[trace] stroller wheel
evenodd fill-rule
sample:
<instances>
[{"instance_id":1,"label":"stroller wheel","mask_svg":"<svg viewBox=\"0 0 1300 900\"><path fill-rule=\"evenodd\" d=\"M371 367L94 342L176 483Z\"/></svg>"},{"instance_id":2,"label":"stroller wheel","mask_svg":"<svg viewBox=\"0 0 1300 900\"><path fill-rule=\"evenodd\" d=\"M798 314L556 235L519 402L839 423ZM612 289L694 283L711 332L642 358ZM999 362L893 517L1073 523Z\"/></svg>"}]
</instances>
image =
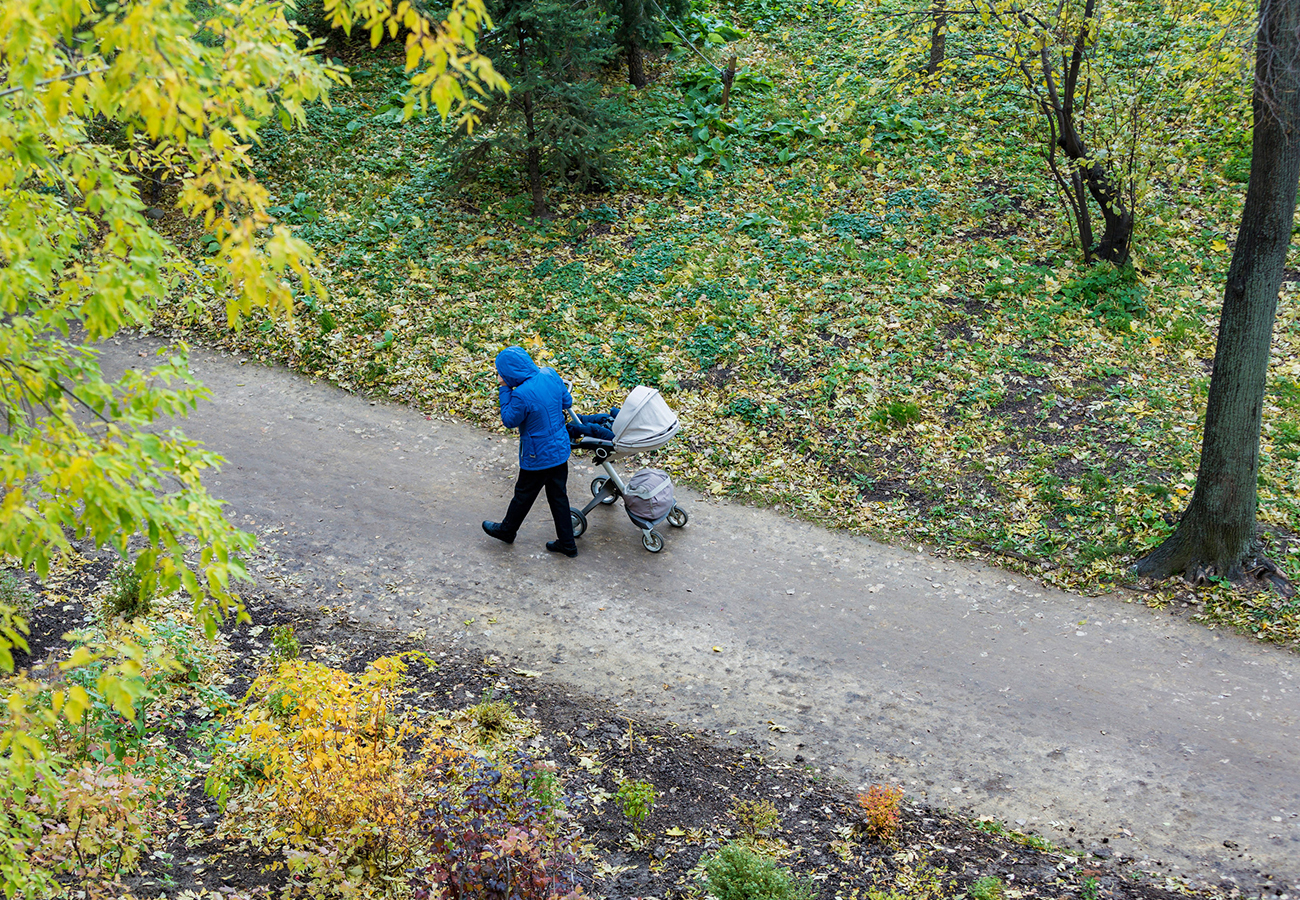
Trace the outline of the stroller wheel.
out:
<instances>
[{"instance_id":1,"label":"stroller wheel","mask_svg":"<svg viewBox=\"0 0 1300 900\"><path fill-rule=\"evenodd\" d=\"M688 516L686 511L680 507L674 506L667 516L666 519L671 526L679 528L684 527L688 521Z\"/></svg>"},{"instance_id":2,"label":"stroller wheel","mask_svg":"<svg viewBox=\"0 0 1300 900\"><path fill-rule=\"evenodd\" d=\"M591 492L593 497L599 496L604 489L608 479L605 477L597 477L591 483ZM617 491L601 500L602 505L609 505L614 503L617 495Z\"/></svg>"},{"instance_id":3,"label":"stroller wheel","mask_svg":"<svg viewBox=\"0 0 1300 900\"><path fill-rule=\"evenodd\" d=\"M643 534L643 545L645 549L653 553L659 553L663 548L664 544L662 536L656 531L651 530L650 532Z\"/></svg>"},{"instance_id":4,"label":"stroller wheel","mask_svg":"<svg viewBox=\"0 0 1300 900\"><path fill-rule=\"evenodd\" d=\"M571 507L570 511L572 528L575 539L583 535L587 527L587 521L586 517L580 510Z\"/></svg>"}]
</instances>

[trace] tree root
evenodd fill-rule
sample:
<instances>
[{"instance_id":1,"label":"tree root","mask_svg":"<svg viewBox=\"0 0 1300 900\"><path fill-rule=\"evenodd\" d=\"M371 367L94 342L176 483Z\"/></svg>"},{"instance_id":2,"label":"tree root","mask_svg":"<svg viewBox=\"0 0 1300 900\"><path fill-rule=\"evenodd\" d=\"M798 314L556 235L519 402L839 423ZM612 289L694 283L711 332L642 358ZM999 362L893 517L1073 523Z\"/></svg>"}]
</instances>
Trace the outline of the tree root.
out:
<instances>
[{"instance_id":1,"label":"tree root","mask_svg":"<svg viewBox=\"0 0 1300 900\"><path fill-rule=\"evenodd\" d=\"M1290 599L1296 596L1297 590L1294 584L1278 566L1270 559L1261 555L1257 555L1245 562L1244 567L1247 574L1261 581L1267 581L1284 599Z\"/></svg>"},{"instance_id":2,"label":"tree root","mask_svg":"<svg viewBox=\"0 0 1300 900\"><path fill-rule=\"evenodd\" d=\"M1217 574L1216 566L1197 563L1194 567L1185 572L1183 576L1185 581L1190 585L1194 587L1200 587L1210 584Z\"/></svg>"},{"instance_id":3,"label":"tree root","mask_svg":"<svg viewBox=\"0 0 1300 900\"><path fill-rule=\"evenodd\" d=\"M1296 585L1272 560L1260 554L1256 554L1244 560L1239 571L1228 578L1238 587L1260 587L1261 583L1265 586L1270 587L1285 599L1294 598L1297 594ZM1183 581L1194 589L1212 584L1214 580L1220 576L1216 565L1197 562L1182 573ZM1248 577L1253 582L1247 583Z\"/></svg>"}]
</instances>

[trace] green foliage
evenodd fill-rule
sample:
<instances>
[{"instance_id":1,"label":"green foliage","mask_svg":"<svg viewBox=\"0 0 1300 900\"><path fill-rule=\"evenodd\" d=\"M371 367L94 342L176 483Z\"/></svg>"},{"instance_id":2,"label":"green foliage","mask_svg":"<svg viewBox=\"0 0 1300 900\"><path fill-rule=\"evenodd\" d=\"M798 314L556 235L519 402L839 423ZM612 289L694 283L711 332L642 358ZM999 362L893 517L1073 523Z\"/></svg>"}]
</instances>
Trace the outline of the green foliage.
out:
<instances>
[{"instance_id":1,"label":"green foliage","mask_svg":"<svg viewBox=\"0 0 1300 900\"><path fill-rule=\"evenodd\" d=\"M228 707L228 697L210 687L212 677L220 670L221 642L209 639L201 626L172 608L164 616L138 617L125 626L121 620L110 621L102 631L74 633L73 661L79 664L67 668L65 704L76 704L78 713L69 738L63 744L73 761L124 762L138 772L161 777L175 770L175 752L158 736L159 724L178 715L173 699L180 692L197 695L193 708L210 714Z\"/></svg>"},{"instance_id":2,"label":"green foliage","mask_svg":"<svg viewBox=\"0 0 1300 900\"><path fill-rule=\"evenodd\" d=\"M1100 900L1100 883L1096 876L1090 876L1085 877L1081 885L1080 892L1081 900Z\"/></svg>"},{"instance_id":3,"label":"green foliage","mask_svg":"<svg viewBox=\"0 0 1300 900\"><path fill-rule=\"evenodd\" d=\"M60 788L64 781L64 761L51 752L31 766L23 766L11 756L0 756L0 888L6 898L41 898L55 895L59 888L56 869L35 853L41 842L44 832L45 821L42 812L57 808Z\"/></svg>"},{"instance_id":4,"label":"green foliage","mask_svg":"<svg viewBox=\"0 0 1300 900\"><path fill-rule=\"evenodd\" d=\"M1067 309L1080 310L1112 330L1129 330L1135 320L1142 320L1147 316L1146 289L1137 279L1137 273L1132 266L1118 268L1108 264L1101 264L1091 268L1082 276L1061 286L1062 306Z\"/></svg>"},{"instance_id":5,"label":"green foliage","mask_svg":"<svg viewBox=\"0 0 1300 900\"><path fill-rule=\"evenodd\" d=\"M744 38L744 33L726 20L711 13L705 3L696 0L690 4L690 9L678 19L677 25L688 40L698 47L721 47ZM688 52L676 30L666 30L662 35L663 42L683 57Z\"/></svg>"},{"instance_id":6,"label":"green foliage","mask_svg":"<svg viewBox=\"0 0 1300 900\"><path fill-rule=\"evenodd\" d=\"M272 657L281 661L295 660L301 653L301 647L293 625L279 625L271 627Z\"/></svg>"},{"instance_id":7,"label":"green foliage","mask_svg":"<svg viewBox=\"0 0 1300 900\"><path fill-rule=\"evenodd\" d=\"M617 52L609 22L598 5L575 5L555 0L496 0L488 5L495 27L482 46L512 86L511 93L486 96L485 126L476 133L465 132L454 146L456 164L465 177L481 176L483 163L493 152L506 155L514 172L522 174L521 184L533 193L533 216L545 216L550 212L544 200L537 202L548 183L590 189L607 187L615 181L619 162L612 149L627 133L627 125L614 105L603 94L596 76Z\"/></svg>"},{"instance_id":8,"label":"green foliage","mask_svg":"<svg viewBox=\"0 0 1300 900\"><path fill-rule=\"evenodd\" d=\"M1002 900L1005 896L1005 883L996 876L983 876L973 881L967 891L967 896L972 900Z\"/></svg>"},{"instance_id":9,"label":"green foliage","mask_svg":"<svg viewBox=\"0 0 1300 900\"><path fill-rule=\"evenodd\" d=\"M920 407L912 401L893 400L873 411L870 416L870 421L880 427L903 428L921 420L922 416Z\"/></svg>"},{"instance_id":10,"label":"green foliage","mask_svg":"<svg viewBox=\"0 0 1300 900\"><path fill-rule=\"evenodd\" d=\"M1083 2L1007 4L991 0L947 3L944 15L976 23L973 27L947 28L942 81L935 79L930 67L916 64L932 52L933 19L905 0L882 5L877 14L897 22L884 36L882 52L893 56L884 64L890 75L913 83L916 92L944 84L961 84L962 101L977 105L988 126L1003 123L1008 114L1020 117L1037 132L1033 139L1047 163L1037 175L1051 186L1062 211L1073 220L1073 235L1087 262L1099 257L1119 265L1127 263L1133 222L1144 223L1155 180L1173 171L1166 150L1181 143L1189 125L1219 131L1221 114L1237 115L1246 56L1228 50L1248 41L1254 8L1237 0L1194 6L1177 3ZM1018 82L1028 102L1006 105L997 98L1008 82ZM1224 168L1231 178L1240 174L1240 162L1234 159Z\"/></svg>"},{"instance_id":11,"label":"green foliage","mask_svg":"<svg viewBox=\"0 0 1300 900\"><path fill-rule=\"evenodd\" d=\"M638 837L642 835L644 824L655 804L658 793L651 782L624 778L618 785L615 797L620 809Z\"/></svg>"},{"instance_id":12,"label":"green foliage","mask_svg":"<svg viewBox=\"0 0 1300 900\"><path fill-rule=\"evenodd\" d=\"M846 238L854 238L864 241L873 241L881 237L883 233L883 227L876 217L864 214L855 214L836 212L827 218L827 224L836 234Z\"/></svg>"},{"instance_id":13,"label":"green foliage","mask_svg":"<svg viewBox=\"0 0 1300 900\"><path fill-rule=\"evenodd\" d=\"M560 782L554 771L553 764L549 765L538 763L533 765L527 780L528 790L530 794L541 806L545 810L553 811L560 806L562 798L562 790Z\"/></svg>"},{"instance_id":14,"label":"green foliage","mask_svg":"<svg viewBox=\"0 0 1300 900\"><path fill-rule=\"evenodd\" d=\"M166 823L159 806L167 786L190 779L180 756L163 732L181 730L180 713L205 717L229 707L228 698L212 684L221 671L221 641L210 641L180 597L160 599L157 614L127 622L123 619L97 620L74 635L71 656L60 664L64 673L50 684L24 676L7 680L3 727L11 743L32 742L22 747L27 754L0 754L0 835L0 881L9 896L37 898L63 895L52 887L54 877L78 883L92 893L137 868Z\"/></svg>"},{"instance_id":15,"label":"green foliage","mask_svg":"<svg viewBox=\"0 0 1300 900\"><path fill-rule=\"evenodd\" d=\"M1224 177L1230 181L1240 183L1245 183L1249 180L1251 164L1251 149L1247 147L1238 150L1225 160L1223 167Z\"/></svg>"},{"instance_id":16,"label":"green foliage","mask_svg":"<svg viewBox=\"0 0 1300 900\"><path fill-rule=\"evenodd\" d=\"M751 841L756 841L759 837L773 832L780 825L780 816L776 807L770 800L754 800L742 801L738 800L731 809L731 813L742 833Z\"/></svg>"},{"instance_id":17,"label":"green foliage","mask_svg":"<svg viewBox=\"0 0 1300 900\"><path fill-rule=\"evenodd\" d=\"M24 581L9 572L0 571L0 607L7 607L16 615L23 618L29 618L35 607L35 596L27 587Z\"/></svg>"},{"instance_id":18,"label":"green foliage","mask_svg":"<svg viewBox=\"0 0 1300 900\"><path fill-rule=\"evenodd\" d=\"M323 300L311 248L274 220L268 193L248 167L247 150L270 119L285 128L306 124L306 109L348 78L341 65L321 59L318 42L299 43L279 4L254 0L190 4L147 0L66 4L44 0L14 0L0 8L0 361L0 557L42 577L75 554L73 541L114 549L125 560L134 534L142 543L130 572L119 571L107 599L110 613L139 623L155 597L183 591L192 603L198 626L210 637L227 614L243 614L232 584L244 578L253 537L230 524L203 480L222 460L161 422L185 416L207 394L190 376L184 344L115 380L104 377L95 344L125 329L148 328L163 297L177 296L191 313L208 297L221 307L220 321L233 330L254 310L289 314L295 291ZM65 728L80 732L79 752L107 765L130 754L151 760L145 713L161 679L195 670L151 656L133 629L78 648L63 665L67 681L51 688L28 677L6 679L0 731L0 803L48 774L53 744ZM474 117L462 85L505 87L487 60L468 48L485 14L481 0L453 0L446 23L431 22L415 8L365 0L323 0L330 26L406 36L405 115L433 104L443 116ZM132 800L136 776L91 768L79 772L66 789L102 794L102 805L83 804L71 793L51 800L47 815L75 815L72 842L61 849L83 873L110 877L133 866L149 811ZM48 874L6 851L0 872L9 895L48 887ZM9 605L0 603L0 671L11 672L27 626ZM207 259L197 266L157 222L161 214L200 236ZM31 838L29 825L8 804L0 813L4 837ZM287 214L309 221L309 208L296 197Z\"/></svg>"},{"instance_id":19,"label":"green foliage","mask_svg":"<svg viewBox=\"0 0 1300 900\"><path fill-rule=\"evenodd\" d=\"M518 342L547 352L546 362L575 377L583 409L615 407L638 382L673 391L672 404L708 427L657 452L657 462L696 486L887 540L955 548L1066 588L1102 593L1125 581L1132 556L1157 542L1186 505L1200 442L1194 426L1202 413L1218 303L1242 191L1221 177L1222 164L1247 143L1249 107L1237 76L1218 76L1195 103L1179 92L1189 69L1171 79L1138 77L1152 59L1173 65L1185 49L1219 47L1208 9L1182 22L1174 39L1191 43L1147 57L1163 8L1113 5L1109 36L1133 37L1131 66L1108 71L1112 89L1137 94L1158 121L1158 158L1141 181L1134 284L1125 273L1089 287L1055 202L1036 111L993 64L967 65L979 29L949 34L955 73L924 85L889 77L892 63L925 61L889 33L905 16L899 2L868 8L800 7L754 1L717 10L749 34L740 72L775 85L734 91L729 114L703 109L719 102L716 72L695 57L657 60L651 87L632 93L606 76L605 97L644 128L616 151L629 162L616 189L599 195L552 191L553 220L530 221L517 170L483 169L470 199L427 154L449 134L433 120L345 131L349 120L368 122L401 86L401 73L382 53L366 58L352 86L333 91L331 108L309 107L310 133L278 136L251 155L263 181L284 201L305 189L322 217L295 230L328 252L332 299L322 305L299 293L299 322L233 334L195 321L194 333L245 355L286 360L313 375L494 428L496 398L476 380L498 347ZM1300 532L1300 468L1284 455L1299 451L1300 409L1274 399L1273 385L1296 380L1296 304L1283 301L1275 334L1262 463L1261 522L1284 533ZM1200 608L1276 641L1300 637L1300 615L1249 598L1224 596ZM903 427L871 417L895 401L915 403L922 418ZM729 162L691 160L717 137ZM768 35L753 23L762 10L781 26ZM362 318L378 308L386 318L381 328ZM724 66L731 49L703 49Z\"/></svg>"},{"instance_id":20,"label":"green foliage","mask_svg":"<svg viewBox=\"0 0 1300 900\"><path fill-rule=\"evenodd\" d=\"M108 592L105 598L105 612L110 618L119 616L128 621L147 615L151 611L154 591L153 582L141 568L139 564L124 560L117 565L109 576L108 585Z\"/></svg>"},{"instance_id":21,"label":"green foliage","mask_svg":"<svg viewBox=\"0 0 1300 900\"><path fill-rule=\"evenodd\" d=\"M319 220L320 212L312 205L307 193L299 190L288 204L282 205L268 206L267 213L290 225L302 225Z\"/></svg>"},{"instance_id":22,"label":"green foliage","mask_svg":"<svg viewBox=\"0 0 1300 900\"><path fill-rule=\"evenodd\" d=\"M811 882L796 879L788 869L777 866L775 862L735 843L729 843L704 860L704 888L717 900L814 900L817 893Z\"/></svg>"},{"instance_id":23,"label":"green foliage","mask_svg":"<svg viewBox=\"0 0 1300 900\"><path fill-rule=\"evenodd\" d=\"M35 597L18 578L7 572L0 571L0 672L12 672L14 667L12 651L15 647L25 653L29 648L25 638L30 632L28 621L35 607Z\"/></svg>"},{"instance_id":24,"label":"green foliage","mask_svg":"<svg viewBox=\"0 0 1300 900\"><path fill-rule=\"evenodd\" d=\"M269 118L286 125L305 122L305 108L347 77L339 66L319 60L312 45L298 49L277 4L253 2L194 6L139 0L121 6L62 6L42 0L21 0L0 14L0 56L12 63L3 71L0 117L9 136L0 155L0 208L5 214L0 330L0 393L8 426L0 437L0 484L5 486L0 551L45 575L53 558L70 553L70 535L126 552L126 536L138 530L147 540L140 564L149 588L186 589L209 617L230 604L229 583L244 573L238 558L252 540L229 526L199 480L219 459L176 433L149 427L157 418L182 415L205 395L190 382L183 348L148 371L128 371L116 384L104 381L94 349L61 339L76 326L92 341L147 324L157 303L186 271L195 291L221 298L231 326L255 308L287 311L291 277L307 294L320 291L309 270L311 250L284 230L271 227L267 194L244 167L244 148ZM335 26L363 24L374 38L385 29L408 31L408 64L428 63L412 77L408 106L434 104L445 113L464 101L460 79L501 85L487 61L459 47L482 19L479 0L457 0L452 27L437 31L413 9L401 13L360 0L328 0L326 12ZM203 274L191 268L145 214L140 192L144 172L174 180L178 215L199 221L217 247ZM101 143L94 130L106 121L117 139ZM184 560L187 542L199 548L196 566ZM75 30L82 36L71 53L65 37Z\"/></svg>"}]
</instances>

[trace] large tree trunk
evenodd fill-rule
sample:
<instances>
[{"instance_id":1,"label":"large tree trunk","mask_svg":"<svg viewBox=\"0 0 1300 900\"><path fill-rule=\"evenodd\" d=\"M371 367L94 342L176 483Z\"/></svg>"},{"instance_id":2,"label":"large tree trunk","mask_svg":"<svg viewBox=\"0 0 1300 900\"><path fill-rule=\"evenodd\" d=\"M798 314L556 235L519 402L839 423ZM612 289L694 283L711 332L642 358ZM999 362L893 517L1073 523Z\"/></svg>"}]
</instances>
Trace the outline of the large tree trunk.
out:
<instances>
[{"instance_id":1,"label":"large tree trunk","mask_svg":"<svg viewBox=\"0 0 1300 900\"><path fill-rule=\"evenodd\" d=\"M1254 117L1251 170L1240 228L1227 279L1206 416L1200 465L1193 497L1174 534L1136 565L1137 574L1160 577L1181 573L1193 581L1210 574L1235 579L1242 574L1242 564L1255 548L1260 426L1272 332L1285 260L1290 244L1300 166L1300 0L1261 0L1252 104Z\"/></svg>"},{"instance_id":2,"label":"large tree trunk","mask_svg":"<svg viewBox=\"0 0 1300 900\"><path fill-rule=\"evenodd\" d=\"M640 88L645 87L648 82L644 68L644 52L637 35L637 29L645 15L644 8L644 0L623 0L623 27L625 34L624 49L627 60L629 82L633 87Z\"/></svg>"}]
</instances>

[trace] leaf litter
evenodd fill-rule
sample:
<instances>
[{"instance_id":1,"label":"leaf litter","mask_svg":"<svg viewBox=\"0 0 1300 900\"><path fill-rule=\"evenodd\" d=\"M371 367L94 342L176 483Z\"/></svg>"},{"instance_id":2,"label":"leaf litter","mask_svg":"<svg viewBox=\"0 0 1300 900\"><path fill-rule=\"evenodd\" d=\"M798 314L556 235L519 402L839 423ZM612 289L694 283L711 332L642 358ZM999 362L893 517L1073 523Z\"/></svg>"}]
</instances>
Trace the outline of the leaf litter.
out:
<instances>
[{"instance_id":1,"label":"leaf litter","mask_svg":"<svg viewBox=\"0 0 1300 900\"><path fill-rule=\"evenodd\" d=\"M1034 117L991 110L984 94L881 92L871 73L883 71L892 45L873 38L871 18L837 14L812 3L808 15L831 15L843 26L826 34L801 26L752 33L736 45L761 87L739 94L725 163L686 165L688 140L674 123L691 76L688 64L660 59L658 77L635 101L646 132L626 148L625 182L604 195L558 195L554 220L529 221L508 169L492 165L462 191L429 150L447 131L435 121L344 129L400 78L400 65L377 50L352 88L342 88L302 133L269 133L254 167L274 192L295 198L285 218L320 249L319 275L331 289L328 303L298 304L294 319L256 319L236 333L225 328L220 299L179 295L153 326L198 337L263 360L283 362L352 391L385 397L499 432L490 370L495 351L516 342L573 379L580 409L608 410L639 382L658 386L683 420L683 437L646 460L705 492L893 542L922 543L947 556L984 559L1084 593L1123 592L1286 645L1300 641L1300 603L1216 587L1195 594L1177 585L1132 585L1130 564L1169 533L1191 493L1222 284L1244 187L1207 162L1247 134L1245 105L1190 128L1181 166L1147 198L1132 277L1080 267L1046 179ZM1283 285L1266 406L1259 510L1267 551L1289 570L1300 552L1300 364L1295 350L1300 318L1293 278Z\"/></svg>"}]
</instances>

